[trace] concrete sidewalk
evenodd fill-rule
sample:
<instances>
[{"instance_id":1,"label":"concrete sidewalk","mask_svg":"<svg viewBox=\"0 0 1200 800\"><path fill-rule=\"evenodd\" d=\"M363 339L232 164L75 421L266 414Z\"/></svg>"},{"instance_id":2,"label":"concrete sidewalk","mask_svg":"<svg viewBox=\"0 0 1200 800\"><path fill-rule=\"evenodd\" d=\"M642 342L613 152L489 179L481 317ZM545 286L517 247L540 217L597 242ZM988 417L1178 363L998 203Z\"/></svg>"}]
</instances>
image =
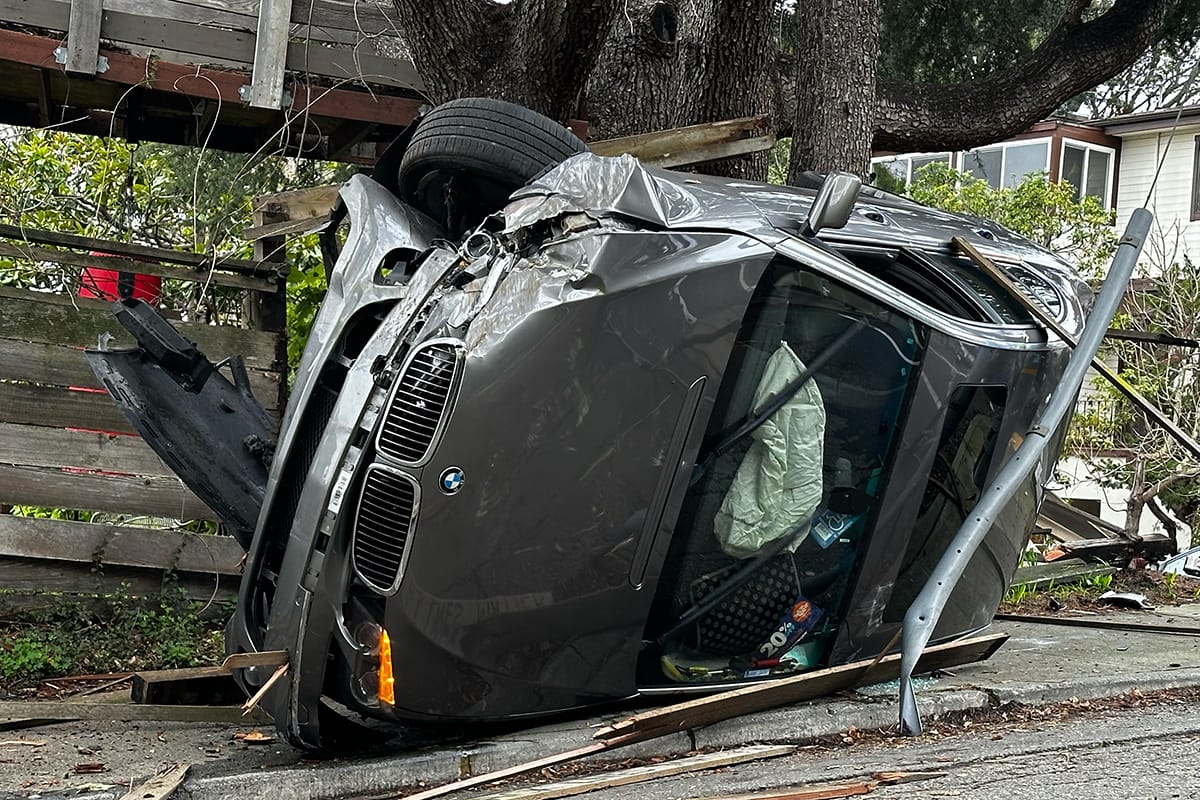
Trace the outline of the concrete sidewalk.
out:
<instances>
[{"instance_id":1,"label":"concrete sidewalk","mask_svg":"<svg viewBox=\"0 0 1200 800\"><path fill-rule=\"evenodd\" d=\"M69 776L53 786L42 780L22 786L10 764L0 764L0 796L52 795L55 790L74 787L74 796L103 800L120 797L130 782L147 777L169 760L191 761L194 765L177 796L194 800L214 800L232 797L331 798L376 795L420 784L430 786L518 764L591 743L593 728L626 714L611 714L606 717L569 721L451 747L432 748L367 759L313 761L279 744L264 748L233 745L229 726L188 726L189 730L154 734L154 724L107 733L106 752L94 759L112 762L105 776ZM1200 686L1200 637L998 621L990 630L1012 637L989 661L955 668L951 674L917 680L918 698L923 720L947 712L989 707L1011 702L1038 704L1116 696L1135 688L1144 691ZM843 732L852 727L864 730L893 727L899 716L894 682L861 689L853 693L760 713L606 752L604 760L679 754L698 748L723 747L755 742L802 742ZM1165 613L1123 612L1105 619L1170 624L1200 628L1200 606L1183 606ZM70 746L70 727L57 725L28 732L30 737ZM76 791L90 779L93 791L80 795ZM118 791L107 791L101 784L121 784ZM208 736L208 745L191 741L197 736ZM53 760L53 751L41 755L43 762ZM88 760L68 752L62 757ZM113 758L123 749L124 760Z\"/></svg>"},{"instance_id":2,"label":"concrete sidewalk","mask_svg":"<svg viewBox=\"0 0 1200 800\"><path fill-rule=\"evenodd\" d=\"M998 621L991 630L1010 634L1010 640L988 661L956 668L953 675L918 679L918 694L923 720L944 713L1014 702L1033 704L1114 696L1136 688L1143 691L1200 686L1200 637ZM364 761L296 765L246 774L220 774L219 765L199 765L184 786L182 796L197 800L226 798L244 791L251 796L287 798L327 798L375 793L420 783L432 785L509 766L590 743L592 730L610 718L539 727L525 732L454 748L417 752ZM895 682L860 689L852 699L828 698L740 718L603 753L605 759L681 754L697 748L731 746L754 742L800 742L843 732L852 726L863 730L895 726L898 717ZM1154 620L1199 627L1200 606ZM1151 615L1122 613L1116 620L1152 621Z\"/></svg>"}]
</instances>

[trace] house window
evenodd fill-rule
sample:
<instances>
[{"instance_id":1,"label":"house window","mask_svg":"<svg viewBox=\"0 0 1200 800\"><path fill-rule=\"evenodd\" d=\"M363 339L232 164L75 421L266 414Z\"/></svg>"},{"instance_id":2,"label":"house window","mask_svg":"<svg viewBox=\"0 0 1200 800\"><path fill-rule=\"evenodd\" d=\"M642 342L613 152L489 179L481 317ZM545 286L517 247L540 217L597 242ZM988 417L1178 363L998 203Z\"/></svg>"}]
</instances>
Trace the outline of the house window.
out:
<instances>
[{"instance_id":1,"label":"house window","mask_svg":"<svg viewBox=\"0 0 1200 800\"><path fill-rule=\"evenodd\" d=\"M881 171L888 172L886 178L890 178L893 183L911 184L919 170L926 165L933 163L939 163L952 164L950 152L941 153L926 153L879 157L871 159L872 170L879 184Z\"/></svg>"},{"instance_id":2,"label":"house window","mask_svg":"<svg viewBox=\"0 0 1200 800\"><path fill-rule=\"evenodd\" d=\"M1190 219L1193 221L1200 220L1200 136L1197 136L1195 142L1192 183L1191 202L1191 210Z\"/></svg>"},{"instance_id":3,"label":"house window","mask_svg":"<svg viewBox=\"0 0 1200 800\"><path fill-rule=\"evenodd\" d=\"M1026 140L977 148L962 154L962 169L995 188L1010 188L1019 185L1028 174L1048 171L1050 142L1046 139L1032 141Z\"/></svg>"},{"instance_id":4,"label":"house window","mask_svg":"<svg viewBox=\"0 0 1200 800\"><path fill-rule=\"evenodd\" d=\"M1106 210L1110 206L1114 153L1111 149L1064 139L1060 169L1060 181L1069 183L1073 188L1073 199L1077 202L1084 196L1095 197Z\"/></svg>"}]
</instances>

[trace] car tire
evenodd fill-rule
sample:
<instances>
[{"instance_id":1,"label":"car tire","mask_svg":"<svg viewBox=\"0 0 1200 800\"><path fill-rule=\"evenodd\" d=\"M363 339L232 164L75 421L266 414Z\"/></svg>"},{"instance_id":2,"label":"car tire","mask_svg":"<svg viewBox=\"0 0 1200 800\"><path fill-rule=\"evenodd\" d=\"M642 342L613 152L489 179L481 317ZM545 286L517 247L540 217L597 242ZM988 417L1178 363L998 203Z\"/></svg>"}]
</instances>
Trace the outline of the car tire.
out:
<instances>
[{"instance_id":1,"label":"car tire","mask_svg":"<svg viewBox=\"0 0 1200 800\"><path fill-rule=\"evenodd\" d=\"M443 223L451 235L456 237L502 206L509 194L562 161L587 149L585 144L569 130L550 119L523 106L488 98L465 98L444 103L426 114L421 120L400 163L398 174L401 199Z\"/></svg>"}]
</instances>

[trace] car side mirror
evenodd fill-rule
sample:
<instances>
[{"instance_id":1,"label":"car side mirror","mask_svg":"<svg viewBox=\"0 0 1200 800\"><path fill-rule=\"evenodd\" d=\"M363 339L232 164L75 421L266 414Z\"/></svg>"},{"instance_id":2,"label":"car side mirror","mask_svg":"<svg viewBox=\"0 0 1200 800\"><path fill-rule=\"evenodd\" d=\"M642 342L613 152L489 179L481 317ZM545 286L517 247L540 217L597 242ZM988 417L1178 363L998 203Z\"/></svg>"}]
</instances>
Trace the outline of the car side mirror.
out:
<instances>
[{"instance_id":1,"label":"car side mirror","mask_svg":"<svg viewBox=\"0 0 1200 800\"><path fill-rule=\"evenodd\" d=\"M861 179L856 175L846 172L834 172L825 177L815 198L804 226L804 235L811 236L826 228L836 229L844 226L850 217L862 186Z\"/></svg>"}]
</instances>

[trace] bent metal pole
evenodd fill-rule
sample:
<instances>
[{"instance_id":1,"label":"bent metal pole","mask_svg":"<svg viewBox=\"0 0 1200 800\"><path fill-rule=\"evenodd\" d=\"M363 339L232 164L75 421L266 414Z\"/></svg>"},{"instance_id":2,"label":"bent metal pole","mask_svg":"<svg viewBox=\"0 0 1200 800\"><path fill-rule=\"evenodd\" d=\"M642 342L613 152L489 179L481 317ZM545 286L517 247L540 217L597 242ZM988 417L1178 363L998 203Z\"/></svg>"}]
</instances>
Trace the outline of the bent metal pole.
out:
<instances>
[{"instance_id":1,"label":"bent metal pole","mask_svg":"<svg viewBox=\"0 0 1200 800\"><path fill-rule=\"evenodd\" d=\"M1143 207L1134 211L1115 254L1108 274L1059 386L1051 395L1033 427L960 528L904 617L901 656L900 693L900 730L905 735L921 735L921 723L911 679L920 655L929 641L944 608L966 567L998 516L1040 462L1050 439L1069 413L1093 358L1123 297L1153 219L1153 215Z\"/></svg>"}]
</instances>

